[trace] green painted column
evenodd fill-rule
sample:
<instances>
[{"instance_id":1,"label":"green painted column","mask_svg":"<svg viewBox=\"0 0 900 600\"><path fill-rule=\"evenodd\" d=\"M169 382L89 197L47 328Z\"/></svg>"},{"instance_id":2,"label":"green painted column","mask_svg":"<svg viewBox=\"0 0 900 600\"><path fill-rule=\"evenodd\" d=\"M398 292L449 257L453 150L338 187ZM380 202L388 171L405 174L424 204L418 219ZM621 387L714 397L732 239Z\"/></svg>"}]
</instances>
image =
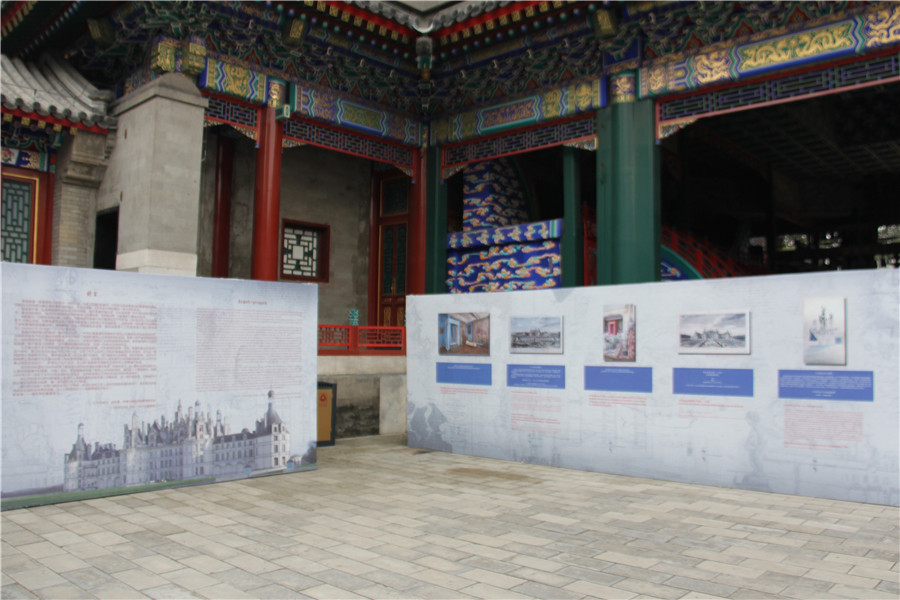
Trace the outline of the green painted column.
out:
<instances>
[{"instance_id":1,"label":"green painted column","mask_svg":"<svg viewBox=\"0 0 900 600\"><path fill-rule=\"evenodd\" d=\"M613 187L612 162L614 153L613 146L613 137L612 108L598 110L596 130L598 137L598 148L596 154L596 183L597 187L596 194L596 281L598 285L609 285L613 283L612 261L613 251L612 225Z\"/></svg>"},{"instance_id":2,"label":"green painted column","mask_svg":"<svg viewBox=\"0 0 900 600\"><path fill-rule=\"evenodd\" d=\"M563 233L561 243L562 287L574 287L583 285L583 261L584 246L581 204L580 173L577 150L570 147L563 147L563 202L564 206Z\"/></svg>"},{"instance_id":3,"label":"green painted column","mask_svg":"<svg viewBox=\"0 0 900 600\"><path fill-rule=\"evenodd\" d=\"M610 87L612 100L610 106L598 111L597 192L597 282L601 285L660 281L660 245L661 229L659 149L655 142L655 113L653 100L635 101L634 96L634 73L621 73L611 78Z\"/></svg>"},{"instance_id":4,"label":"green painted column","mask_svg":"<svg viewBox=\"0 0 900 600\"><path fill-rule=\"evenodd\" d=\"M431 294L446 293L447 255L446 249L447 227L447 196L446 187L441 176L441 156L440 147L428 147L426 161L426 176L427 210L426 223L427 229L425 279L425 292Z\"/></svg>"}]
</instances>

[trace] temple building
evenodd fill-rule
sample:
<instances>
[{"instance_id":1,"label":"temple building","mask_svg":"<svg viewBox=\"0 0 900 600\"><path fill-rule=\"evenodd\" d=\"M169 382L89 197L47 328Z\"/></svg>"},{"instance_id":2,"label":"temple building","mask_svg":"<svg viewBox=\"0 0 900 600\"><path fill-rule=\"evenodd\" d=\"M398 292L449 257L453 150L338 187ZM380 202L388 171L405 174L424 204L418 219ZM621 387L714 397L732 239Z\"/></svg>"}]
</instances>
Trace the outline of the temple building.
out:
<instances>
[{"instance_id":1,"label":"temple building","mask_svg":"<svg viewBox=\"0 0 900 600\"><path fill-rule=\"evenodd\" d=\"M381 2L306 1L300 2L12 2L3 4L3 260L200 276L310 281L321 283L320 322L345 322L348 311L359 310L361 325L402 324L405 294L522 289L897 265L900 213L895 198L900 168L898 106L900 8L892 2L599 2L585 1Z\"/></svg>"},{"instance_id":2,"label":"temple building","mask_svg":"<svg viewBox=\"0 0 900 600\"><path fill-rule=\"evenodd\" d=\"M300 0L189 2L149 1L81 2L5 2L2 6L2 260L192 276L318 283L320 324L403 326L408 294L472 293L897 266L900 249L900 4L892 2L632 2L541 0L428 1Z\"/></svg>"}]
</instances>

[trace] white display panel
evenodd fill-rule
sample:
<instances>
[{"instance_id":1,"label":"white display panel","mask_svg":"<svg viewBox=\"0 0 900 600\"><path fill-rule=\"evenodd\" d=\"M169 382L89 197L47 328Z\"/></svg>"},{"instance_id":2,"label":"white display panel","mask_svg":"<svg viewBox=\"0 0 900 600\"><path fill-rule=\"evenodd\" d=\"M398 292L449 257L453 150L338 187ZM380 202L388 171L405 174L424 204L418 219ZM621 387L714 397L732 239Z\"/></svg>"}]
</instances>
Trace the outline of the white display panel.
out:
<instances>
[{"instance_id":1,"label":"white display panel","mask_svg":"<svg viewBox=\"0 0 900 600\"><path fill-rule=\"evenodd\" d=\"M316 285L179 277L4 263L0 267L2 282L2 491L4 508L110 493L296 471L316 467L316 431L317 289Z\"/></svg>"},{"instance_id":2,"label":"white display panel","mask_svg":"<svg viewBox=\"0 0 900 600\"><path fill-rule=\"evenodd\" d=\"M563 467L697 483L892 505L898 505L900 406L898 332L900 271L874 270L533 291L408 297L407 303L409 435L410 446ZM526 317L561 318L565 342L562 355L511 353L510 328ZM447 336L440 314L483 314L490 319L490 355L440 353ZM821 312L822 299L841 310L841 336L832 335L828 343L846 352L837 358L810 364L810 306ZM627 322L631 318L634 348L625 360L603 349ZM687 332L684 315L711 316Z\"/></svg>"}]
</instances>

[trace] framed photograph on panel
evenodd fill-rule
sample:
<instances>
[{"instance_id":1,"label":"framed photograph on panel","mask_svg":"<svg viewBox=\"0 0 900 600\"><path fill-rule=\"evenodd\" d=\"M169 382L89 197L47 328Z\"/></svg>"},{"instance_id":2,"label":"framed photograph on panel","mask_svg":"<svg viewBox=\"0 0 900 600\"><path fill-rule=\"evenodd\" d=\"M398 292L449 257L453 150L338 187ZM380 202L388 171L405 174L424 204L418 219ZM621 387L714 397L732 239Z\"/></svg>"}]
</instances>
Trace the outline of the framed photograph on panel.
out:
<instances>
[{"instance_id":1,"label":"framed photograph on panel","mask_svg":"<svg viewBox=\"0 0 900 600\"><path fill-rule=\"evenodd\" d=\"M628 362L634 362L636 358L636 334L635 307L632 303L623 305L605 305L603 317L603 361Z\"/></svg>"},{"instance_id":2,"label":"framed photograph on panel","mask_svg":"<svg viewBox=\"0 0 900 600\"><path fill-rule=\"evenodd\" d=\"M844 297L804 298L803 308L804 338L804 364L811 365L846 365L846 359L845 301Z\"/></svg>"},{"instance_id":3,"label":"framed photograph on panel","mask_svg":"<svg viewBox=\"0 0 900 600\"><path fill-rule=\"evenodd\" d=\"M490 313L484 313L442 313L438 315L438 348L439 354L446 355L450 354L471 355L490 355Z\"/></svg>"},{"instance_id":4,"label":"framed photograph on panel","mask_svg":"<svg viewBox=\"0 0 900 600\"><path fill-rule=\"evenodd\" d=\"M517 354L563 354L563 321L562 316L532 316L530 317L510 317L510 353Z\"/></svg>"},{"instance_id":5,"label":"framed photograph on panel","mask_svg":"<svg viewBox=\"0 0 900 600\"><path fill-rule=\"evenodd\" d=\"M678 353L683 354L750 354L750 313L745 311L686 313L678 316Z\"/></svg>"}]
</instances>

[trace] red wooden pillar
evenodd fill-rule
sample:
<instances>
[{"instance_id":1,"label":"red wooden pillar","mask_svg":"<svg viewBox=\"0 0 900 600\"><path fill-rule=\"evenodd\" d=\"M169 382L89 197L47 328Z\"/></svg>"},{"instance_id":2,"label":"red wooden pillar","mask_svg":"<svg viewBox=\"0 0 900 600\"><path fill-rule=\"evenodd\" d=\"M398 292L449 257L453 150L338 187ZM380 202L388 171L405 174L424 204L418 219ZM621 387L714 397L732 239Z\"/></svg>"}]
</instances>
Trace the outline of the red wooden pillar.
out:
<instances>
[{"instance_id":1,"label":"red wooden pillar","mask_svg":"<svg viewBox=\"0 0 900 600\"><path fill-rule=\"evenodd\" d=\"M277 281L278 277L280 238L280 199L282 132L281 123L276 117L276 109L266 105L259 110L259 129L256 174L253 237L253 254L251 272L251 278L255 280Z\"/></svg>"},{"instance_id":2,"label":"red wooden pillar","mask_svg":"<svg viewBox=\"0 0 900 600\"><path fill-rule=\"evenodd\" d=\"M37 200L41 209L39 224L41 234L35 258L35 263L43 265L52 265L52 253L53 231L52 225L53 217L53 202L54 176L51 172L43 175L43 188Z\"/></svg>"},{"instance_id":3,"label":"red wooden pillar","mask_svg":"<svg viewBox=\"0 0 900 600\"><path fill-rule=\"evenodd\" d=\"M380 179L373 174L370 178L370 199L369 222L370 237L369 244L369 268L367 325L373 326L378 323L377 317L379 286L378 276L379 270L375 263L378 259L380 242L379 229L380 194L379 188Z\"/></svg>"},{"instance_id":4,"label":"red wooden pillar","mask_svg":"<svg viewBox=\"0 0 900 600\"><path fill-rule=\"evenodd\" d=\"M424 294L426 278L427 231L427 197L426 174L426 160L424 148L417 148L414 152L413 177L411 189L411 198L409 214L409 247L407 252L409 269L407 294Z\"/></svg>"},{"instance_id":5,"label":"red wooden pillar","mask_svg":"<svg viewBox=\"0 0 900 600\"><path fill-rule=\"evenodd\" d=\"M212 277L228 277L230 246L230 225L232 186L233 154L234 143L232 139L220 135L218 142L216 161L215 192L212 257Z\"/></svg>"}]
</instances>

